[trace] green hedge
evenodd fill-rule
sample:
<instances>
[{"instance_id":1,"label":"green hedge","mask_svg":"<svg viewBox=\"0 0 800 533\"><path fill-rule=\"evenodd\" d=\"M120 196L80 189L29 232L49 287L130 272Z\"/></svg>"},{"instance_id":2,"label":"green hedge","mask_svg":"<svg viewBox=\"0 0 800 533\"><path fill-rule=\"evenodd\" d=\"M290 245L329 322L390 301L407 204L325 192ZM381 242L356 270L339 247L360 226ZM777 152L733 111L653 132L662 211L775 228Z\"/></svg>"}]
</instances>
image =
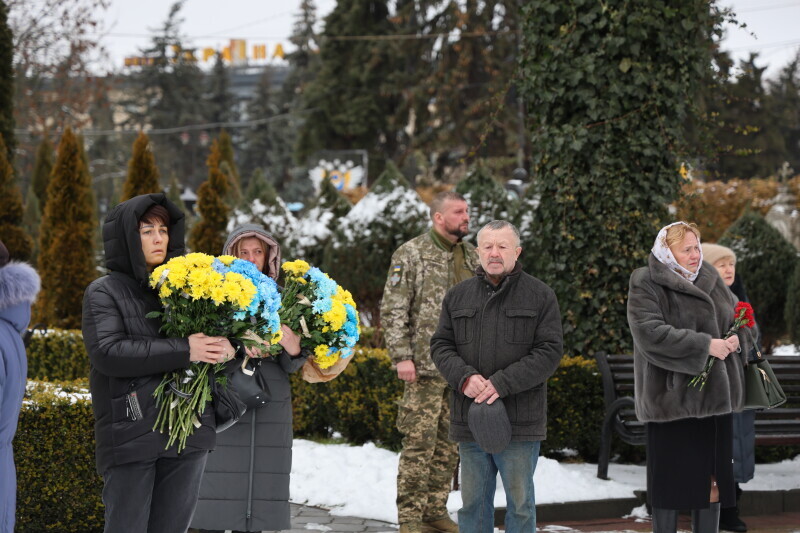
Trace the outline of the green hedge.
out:
<instances>
[{"instance_id":1,"label":"green hedge","mask_svg":"<svg viewBox=\"0 0 800 533\"><path fill-rule=\"evenodd\" d=\"M385 349L358 348L354 360L338 378L328 383L312 384L305 383L298 374L292 376L292 388L294 412L294 426L297 437L325 438L339 432L349 443L360 444L367 441L374 441L394 450L400 450L401 436L396 428L397 403L403 395L403 385L392 368ZM600 426L603 418L602 386L595 362L579 357L565 357L548 384L548 438L543 444L543 453L557 453L564 449L575 450L585 460L596 460L599 443Z\"/></svg>"},{"instance_id":2,"label":"green hedge","mask_svg":"<svg viewBox=\"0 0 800 533\"><path fill-rule=\"evenodd\" d=\"M88 378L89 374L89 360L83 342L81 330L73 330L51 329L46 334L34 333L27 348L28 368L28 378L33 380L54 381L67 381Z\"/></svg>"},{"instance_id":3,"label":"green hedge","mask_svg":"<svg viewBox=\"0 0 800 533\"><path fill-rule=\"evenodd\" d=\"M297 436L317 438L329 437L334 433L339 433L349 442L356 444L373 441L394 450L399 449L401 437L395 426L398 405L397 401L402 397L403 383L397 378L385 349L367 348L357 348L353 360L339 377L327 383L310 384L303 381L299 372L292 376L294 427Z\"/></svg>"},{"instance_id":4,"label":"green hedge","mask_svg":"<svg viewBox=\"0 0 800 533\"><path fill-rule=\"evenodd\" d=\"M63 533L82 533L103 532L102 478L95 471L93 426L94 422L86 380L59 383L29 382L13 445L17 474L17 508L16 533L39 533L49 531Z\"/></svg>"}]
</instances>

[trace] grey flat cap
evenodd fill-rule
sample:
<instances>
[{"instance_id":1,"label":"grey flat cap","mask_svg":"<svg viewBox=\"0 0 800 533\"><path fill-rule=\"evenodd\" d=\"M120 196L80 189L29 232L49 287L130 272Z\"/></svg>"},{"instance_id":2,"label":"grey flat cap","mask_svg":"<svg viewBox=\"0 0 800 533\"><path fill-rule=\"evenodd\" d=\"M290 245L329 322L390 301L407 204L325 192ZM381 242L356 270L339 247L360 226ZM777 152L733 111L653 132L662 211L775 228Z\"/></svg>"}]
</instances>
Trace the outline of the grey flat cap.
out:
<instances>
[{"instance_id":1,"label":"grey flat cap","mask_svg":"<svg viewBox=\"0 0 800 533\"><path fill-rule=\"evenodd\" d=\"M484 402L471 404L468 414L468 425L476 442L484 452L493 454L502 452L510 442L512 434L511 425L502 399L497 399L491 405Z\"/></svg>"}]
</instances>

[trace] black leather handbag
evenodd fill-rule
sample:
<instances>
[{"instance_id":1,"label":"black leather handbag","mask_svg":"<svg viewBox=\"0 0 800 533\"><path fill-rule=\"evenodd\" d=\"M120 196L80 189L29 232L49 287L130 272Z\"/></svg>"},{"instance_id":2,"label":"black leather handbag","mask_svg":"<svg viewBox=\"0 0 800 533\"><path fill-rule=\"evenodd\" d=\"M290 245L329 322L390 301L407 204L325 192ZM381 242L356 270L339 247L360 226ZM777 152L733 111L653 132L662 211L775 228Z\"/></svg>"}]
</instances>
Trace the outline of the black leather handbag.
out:
<instances>
[{"instance_id":1,"label":"black leather handbag","mask_svg":"<svg viewBox=\"0 0 800 533\"><path fill-rule=\"evenodd\" d=\"M267 404L270 398L267 386L258 371L261 361L257 359L250 359L234 358L226 364L225 368L215 376L211 376L211 387L215 410L216 428L217 433L221 432L235 424L248 409L254 409ZM224 379L215 379L220 377Z\"/></svg>"}]
</instances>

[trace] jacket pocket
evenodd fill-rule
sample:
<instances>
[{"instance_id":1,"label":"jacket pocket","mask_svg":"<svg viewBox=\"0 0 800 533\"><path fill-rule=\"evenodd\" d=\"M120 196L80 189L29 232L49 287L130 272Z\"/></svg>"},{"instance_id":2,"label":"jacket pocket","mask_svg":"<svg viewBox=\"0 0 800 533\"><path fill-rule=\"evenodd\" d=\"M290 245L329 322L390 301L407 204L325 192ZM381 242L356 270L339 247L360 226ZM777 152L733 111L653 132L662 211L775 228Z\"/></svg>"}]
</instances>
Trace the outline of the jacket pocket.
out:
<instances>
[{"instance_id":1,"label":"jacket pocket","mask_svg":"<svg viewBox=\"0 0 800 533\"><path fill-rule=\"evenodd\" d=\"M535 310L527 309L508 309L505 311L506 319L506 341L515 344L529 344L533 342L534 338L535 325L534 320L536 316Z\"/></svg>"},{"instance_id":2,"label":"jacket pocket","mask_svg":"<svg viewBox=\"0 0 800 533\"><path fill-rule=\"evenodd\" d=\"M476 308L456 309L451 314L451 318L453 326L455 341L456 344L464 344L472 342L474 336Z\"/></svg>"}]
</instances>

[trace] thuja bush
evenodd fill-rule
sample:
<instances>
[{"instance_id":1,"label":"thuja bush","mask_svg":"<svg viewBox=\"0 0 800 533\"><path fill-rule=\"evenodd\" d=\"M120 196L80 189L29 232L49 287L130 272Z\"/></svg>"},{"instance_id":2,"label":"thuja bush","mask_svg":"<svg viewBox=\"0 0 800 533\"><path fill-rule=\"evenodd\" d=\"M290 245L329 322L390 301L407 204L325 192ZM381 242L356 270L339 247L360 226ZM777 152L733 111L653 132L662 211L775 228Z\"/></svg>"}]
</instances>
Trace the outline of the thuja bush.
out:
<instances>
[{"instance_id":1,"label":"thuja bush","mask_svg":"<svg viewBox=\"0 0 800 533\"><path fill-rule=\"evenodd\" d=\"M35 332L32 336L27 349L28 369L28 378L36 380L57 381L68 381L82 378L89 379L89 361L83 341L81 330L67 330L53 329L43 333Z\"/></svg>"},{"instance_id":2,"label":"thuja bush","mask_svg":"<svg viewBox=\"0 0 800 533\"><path fill-rule=\"evenodd\" d=\"M94 421L86 380L59 383L29 382L13 445L17 475L17 506L16 531L20 533L39 533L47 531L66 533L90 533L103 531L102 478L96 473L94 453Z\"/></svg>"},{"instance_id":3,"label":"thuja bush","mask_svg":"<svg viewBox=\"0 0 800 533\"><path fill-rule=\"evenodd\" d=\"M762 343L766 353L770 353L777 340L787 332L787 325L785 313L789 283L793 275L797 261L797 253L793 246L774 228L762 217L756 213L747 212L728 229L720 240L720 244L730 247L737 255L736 271L740 274L762 335Z\"/></svg>"},{"instance_id":4,"label":"thuja bush","mask_svg":"<svg viewBox=\"0 0 800 533\"><path fill-rule=\"evenodd\" d=\"M687 118L695 114L691 107L699 83L710 69L714 35L720 35L722 18L706 0L682 0L666 3L637 0L618 2L544 0L524 3L521 9L522 39L520 64L521 92L527 104L533 154L531 194L542 198L523 245L526 270L543 279L556 291L562 314L566 351L570 354L587 354L601 349L621 354L632 348L626 320L626 299L630 273L644 264L658 230L669 218L666 207L678 197L682 179L678 171Z\"/></svg>"}]
</instances>

